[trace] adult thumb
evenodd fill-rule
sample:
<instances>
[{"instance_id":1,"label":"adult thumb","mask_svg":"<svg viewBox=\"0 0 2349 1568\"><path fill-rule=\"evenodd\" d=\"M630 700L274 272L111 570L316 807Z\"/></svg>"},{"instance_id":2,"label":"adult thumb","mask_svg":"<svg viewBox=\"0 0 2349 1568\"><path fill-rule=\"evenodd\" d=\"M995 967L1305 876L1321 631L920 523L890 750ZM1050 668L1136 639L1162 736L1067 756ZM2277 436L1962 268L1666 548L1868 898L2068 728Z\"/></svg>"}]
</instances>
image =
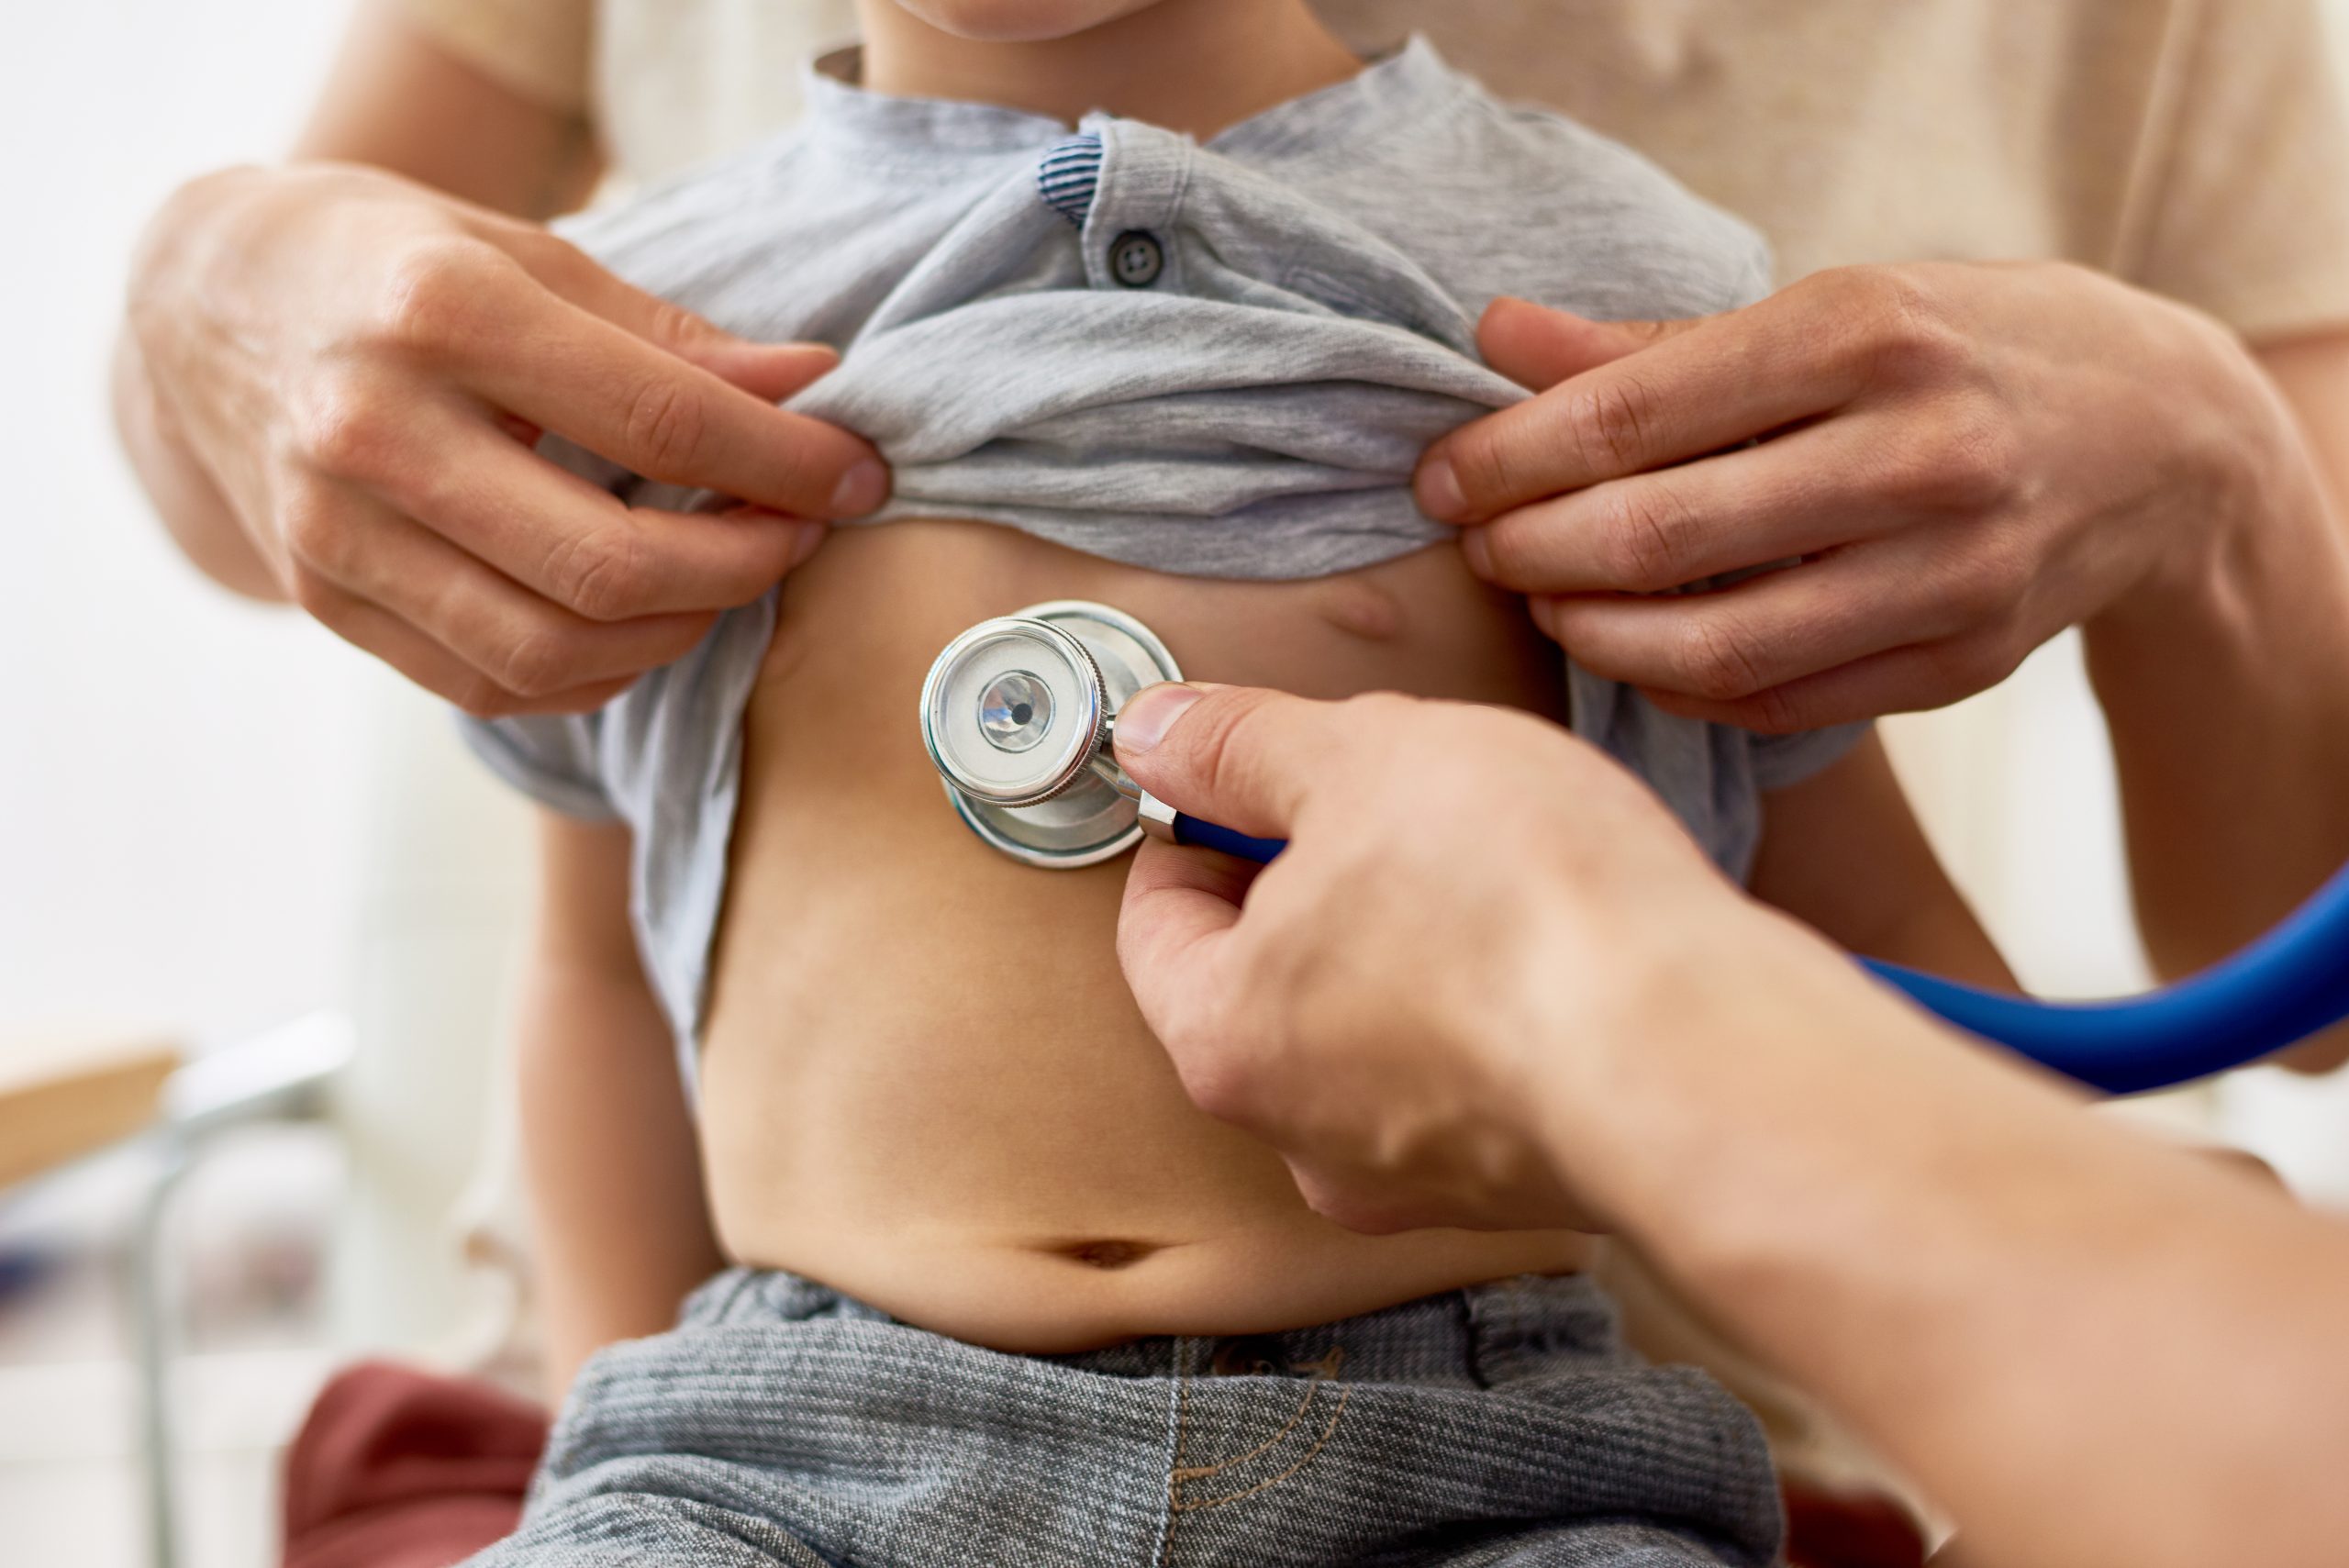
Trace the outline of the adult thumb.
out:
<instances>
[{"instance_id":1,"label":"adult thumb","mask_svg":"<svg viewBox=\"0 0 2349 1568\"><path fill-rule=\"evenodd\" d=\"M1536 393L1704 324L1706 317L1662 321L1598 321L1510 297L1501 297L1489 306L1478 324L1478 350L1490 367Z\"/></svg>"},{"instance_id":2,"label":"adult thumb","mask_svg":"<svg viewBox=\"0 0 2349 1568\"><path fill-rule=\"evenodd\" d=\"M1287 835L1298 807L1317 781L1334 776L1330 761L1342 746L1330 717L1337 706L1262 689L1195 684L1168 684L1143 689L1127 701L1117 717L1114 738L1118 761L1141 786L1180 811L1253 836L1278 837Z\"/></svg>"}]
</instances>

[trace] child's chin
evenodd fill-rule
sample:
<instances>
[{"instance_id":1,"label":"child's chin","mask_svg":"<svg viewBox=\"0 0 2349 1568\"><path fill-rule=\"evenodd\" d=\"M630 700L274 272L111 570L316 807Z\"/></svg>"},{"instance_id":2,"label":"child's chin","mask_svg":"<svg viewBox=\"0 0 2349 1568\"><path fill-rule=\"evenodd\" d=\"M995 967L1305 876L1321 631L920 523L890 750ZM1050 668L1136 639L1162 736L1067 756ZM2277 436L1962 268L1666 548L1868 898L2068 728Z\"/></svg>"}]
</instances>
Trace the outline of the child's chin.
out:
<instances>
[{"instance_id":1,"label":"child's chin","mask_svg":"<svg viewBox=\"0 0 2349 1568\"><path fill-rule=\"evenodd\" d=\"M1159 0L897 0L903 7L941 31L973 41L1007 42L1041 41L1072 36L1156 4Z\"/></svg>"}]
</instances>

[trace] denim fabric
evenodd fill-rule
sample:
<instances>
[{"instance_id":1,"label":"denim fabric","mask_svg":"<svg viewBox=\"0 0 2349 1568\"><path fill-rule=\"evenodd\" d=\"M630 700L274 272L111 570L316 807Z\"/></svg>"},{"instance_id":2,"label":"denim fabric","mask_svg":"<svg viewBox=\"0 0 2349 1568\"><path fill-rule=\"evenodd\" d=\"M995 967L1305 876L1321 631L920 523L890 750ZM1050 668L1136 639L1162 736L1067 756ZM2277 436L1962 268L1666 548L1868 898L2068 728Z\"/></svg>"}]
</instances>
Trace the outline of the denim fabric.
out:
<instances>
[{"instance_id":1,"label":"denim fabric","mask_svg":"<svg viewBox=\"0 0 2349 1568\"><path fill-rule=\"evenodd\" d=\"M471 1561L473 1568L683 1564L699 1568L1367 1568L1766 1565L1780 1538L1778 1502L1762 1436L1749 1414L1699 1372L1642 1365L1620 1350L1608 1301L1583 1278L1522 1278L1446 1293L1321 1328L1237 1340L1157 1337L1074 1356L1025 1357L980 1349L907 1326L827 1288L789 1274L733 1269L701 1289L674 1332L607 1349L587 1364L558 1424L519 1533Z\"/></svg>"}]
</instances>

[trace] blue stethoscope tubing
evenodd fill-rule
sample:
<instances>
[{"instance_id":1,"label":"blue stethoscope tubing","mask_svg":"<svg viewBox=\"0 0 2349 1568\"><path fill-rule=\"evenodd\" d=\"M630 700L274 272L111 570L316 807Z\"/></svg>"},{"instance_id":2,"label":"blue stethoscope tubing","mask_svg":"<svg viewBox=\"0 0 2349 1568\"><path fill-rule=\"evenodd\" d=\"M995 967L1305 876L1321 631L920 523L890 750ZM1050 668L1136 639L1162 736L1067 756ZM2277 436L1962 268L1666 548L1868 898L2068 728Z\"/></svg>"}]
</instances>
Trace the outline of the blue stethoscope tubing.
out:
<instances>
[{"instance_id":1,"label":"blue stethoscope tubing","mask_svg":"<svg viewBox=\"0 0 2349 1568\"><path fill-rule=\"evenodd\" d=\"M1952 1024L2097 1090L2125 1095L2179 1084L2252 1063L2349 1018L2349 866L2345 866L2285 921L2234 956L2173 985L2137 996L2097 1001L2047 1001L1998 993L1875 960L1861 961L1876 976ZM1174 840L1265 863L1286 848L1283 840L1253 838L1178 813L1174 821Z\"/></svg>"},{"instance_id":2,"label":"blue stethoscope tubing","mask_svg":"<svg viewBox=\"0 0 2349 1568\"><path fill-rule=\"evenodd\" d=\"M1251 837L1179 812L1173 818L1173 832L1177 843L1213 850L1261 864L1267 863L1286 847L1286 840Z\"/></svg>"}]
</instances>

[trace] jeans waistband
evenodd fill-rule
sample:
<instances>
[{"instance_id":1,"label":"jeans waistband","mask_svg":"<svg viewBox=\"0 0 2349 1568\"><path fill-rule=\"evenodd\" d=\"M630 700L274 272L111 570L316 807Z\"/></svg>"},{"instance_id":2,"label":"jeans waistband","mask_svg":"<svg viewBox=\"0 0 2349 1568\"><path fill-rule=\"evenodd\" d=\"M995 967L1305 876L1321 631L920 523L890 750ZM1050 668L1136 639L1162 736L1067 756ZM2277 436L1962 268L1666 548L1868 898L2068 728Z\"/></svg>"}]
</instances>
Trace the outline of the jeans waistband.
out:
<instances>
[{"instance_id":1,"label":"jeans waistband","mask_svg":"<svg viewBox=\"0 0 2349 1568\"><path fill-rule=\"evenodd\" d=\"M1534 1366L1554 1366L1562 1356L1609 1363L1625 1359L1614 1306L1588 1276L1522 1275L1438 1293L1331 1323L1279 1331L1233 1336L1151 1336L1077 1353L1029 1358L1097 1375L1140 1377L1215 1373L1288 1375L1319 1367L1338 1351L1348 1378L1408 1384L1494 1385ZM901 1320L841 1291L787 1271L738 1267L722 1272L698 1289L685 1306L683 1324L700 1327L771 1325L824 1320L899 1325Z\"/></svg>"}]
</instances>

